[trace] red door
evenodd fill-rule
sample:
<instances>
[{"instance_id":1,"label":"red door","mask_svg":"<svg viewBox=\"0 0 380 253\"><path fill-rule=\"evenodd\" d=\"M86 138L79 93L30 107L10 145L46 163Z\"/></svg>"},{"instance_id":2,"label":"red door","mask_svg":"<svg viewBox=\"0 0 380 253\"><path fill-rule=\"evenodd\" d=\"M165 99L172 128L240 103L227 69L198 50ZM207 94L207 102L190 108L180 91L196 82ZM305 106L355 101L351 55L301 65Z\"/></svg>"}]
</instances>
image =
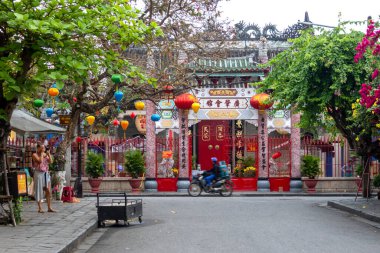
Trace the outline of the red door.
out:
<instances>
[{"instance_id":1,"label":"red door","mask_svg":"<svg viewBox=\"0 0 380 253\"><path fill-rule=\"evenodd\" d=\"M197 140L198 152L197 157L202 170L209 170L212 166L211 157L217 157L219 161L226 161L227 164L230 163L229 158L230 145L226 145L231 138L230 133L229 120L204 120L197 124L198 134Z\"/></svg>"}]
</instances>

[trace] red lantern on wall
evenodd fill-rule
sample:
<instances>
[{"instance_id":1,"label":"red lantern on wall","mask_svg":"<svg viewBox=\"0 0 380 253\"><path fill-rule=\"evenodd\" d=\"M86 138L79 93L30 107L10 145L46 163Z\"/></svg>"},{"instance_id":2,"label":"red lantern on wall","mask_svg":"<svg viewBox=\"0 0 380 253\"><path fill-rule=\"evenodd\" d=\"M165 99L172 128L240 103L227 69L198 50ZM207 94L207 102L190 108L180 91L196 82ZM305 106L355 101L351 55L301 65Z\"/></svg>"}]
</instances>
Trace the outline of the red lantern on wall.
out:
<instances>
[{"instance_id":1,"label":"red lantern on wall","mask_svg":"<svg viewBox=\"0 0 380 253\"><path fill-rule=\"evenodd\" d=\"M280 158L282 156L281 152L277 152L273 154L272 157L274 159Z\"/></svg>"},{"instance_id":2,"label":"red lantern on wall","mask_svg":"<svg viewBox=\"0 0 380 253\"><path fill-rule=\"evenodd\" d=\"M180 95L176 97L174 101L177 108L180 109L187 110L191 108L193 103L198 102L197 98L194 95L187 93Z\"/></svg>"},{"instance_id":3,"label":"red lantern on wall","mask_svg":"<svg viewBox=\"0 0 380 253\"><path fill-rule=\"evenodd\" d=\"M252 107L258 110L265 110L271 108L273 104L274 103L270 101L270 95L269 95L265 93L261 93L255 95L251 98L250 103Z\"/></svg>"}]
</instances>

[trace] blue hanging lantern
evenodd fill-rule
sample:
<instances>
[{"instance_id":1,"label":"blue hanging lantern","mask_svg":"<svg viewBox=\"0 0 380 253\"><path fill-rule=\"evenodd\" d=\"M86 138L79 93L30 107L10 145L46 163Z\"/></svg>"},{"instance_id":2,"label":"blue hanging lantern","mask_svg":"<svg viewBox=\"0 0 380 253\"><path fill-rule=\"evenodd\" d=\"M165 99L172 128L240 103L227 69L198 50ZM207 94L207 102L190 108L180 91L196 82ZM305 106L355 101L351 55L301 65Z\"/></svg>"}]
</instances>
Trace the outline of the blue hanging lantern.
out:
<instances>
[{"instance_id":1,"label":"blue hanging lantern","mask_svg":"<svg viewBox=\"0 0 380 253\"><path fill-rule=\"evenodd\" d=\"M154 114L151 116L151 120L155 122L160 120L161 116L160 118L160 115L156 114Z\"/></svg>"},{"instance_id":2,"label":"blue hanging lantern","mask_svg":"<svg viewBox=\"0 0 380 253\"><path fill-rule=\"evenodd\" d=\"M57 87L56 83L53 83L51 87L53 88L57 88Z\"/></svg>"},{"instance_id":3,"label":"blue hanging lantern","mask_svg":"<svg viewBox=\"0 0 380 253\"><path fill-rule=\"evenodd\" d=\"M51 117L54 112L54 109L52 108L47 108L45 111L48 117Z\"/></svg>"},{"instance_id":4,"label":"blue hanging lantern","mask_svg":"<svg viewBox=\"0 0 380 253\"><path fill-rule=\"evenodd\" d=\"M115 99L118 103L119 102L122 100L123 96L123 92L119 91L116 91L114 94Z\"/></svg>"}]
</instances>

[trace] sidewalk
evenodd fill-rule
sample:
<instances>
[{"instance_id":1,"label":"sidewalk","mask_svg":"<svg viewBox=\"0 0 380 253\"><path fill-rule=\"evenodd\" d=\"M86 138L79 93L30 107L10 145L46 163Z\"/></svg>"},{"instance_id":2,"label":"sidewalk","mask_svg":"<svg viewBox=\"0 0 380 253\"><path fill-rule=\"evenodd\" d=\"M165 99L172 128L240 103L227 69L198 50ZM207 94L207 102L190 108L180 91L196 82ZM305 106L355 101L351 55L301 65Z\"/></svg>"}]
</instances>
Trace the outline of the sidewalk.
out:
<instances>
[{"instance_id":1,"label":"sidewalk","mask_svg":"<svg viewBox=\"0 0 380 253\"><path fill-rule=\"evenodd\" d=\"M333 201L328 201L327 205L334 208L344 211L345 211L358 216L369 220L372 221L380 223L380 200L378 200L376 196L376 198L366 199L361 198L363 197L358 197L356 201L355 201L354 197L353 199L349 199Z\"/></svg>"},{"instance_id":2,"label":"sidewalk","mask_svg":"<svg viewBox=\"0 0 380 253\"><path fill-rule=\"evenodd\" d=\"M95 203L97 198L82 198L79 203L63 203L54 201L52 206L58 213L50 213L46 212L41 214L37 212L37 204L33 201L23 202L23 221L17 227L7 226L0 226L0 252L14 253L19 252L43 253L46 252L69 252L82 240L96 228L97 224L97 217ZM44 210L47 210L46 203L43 203Z\"/></svg>"}]
</instances>

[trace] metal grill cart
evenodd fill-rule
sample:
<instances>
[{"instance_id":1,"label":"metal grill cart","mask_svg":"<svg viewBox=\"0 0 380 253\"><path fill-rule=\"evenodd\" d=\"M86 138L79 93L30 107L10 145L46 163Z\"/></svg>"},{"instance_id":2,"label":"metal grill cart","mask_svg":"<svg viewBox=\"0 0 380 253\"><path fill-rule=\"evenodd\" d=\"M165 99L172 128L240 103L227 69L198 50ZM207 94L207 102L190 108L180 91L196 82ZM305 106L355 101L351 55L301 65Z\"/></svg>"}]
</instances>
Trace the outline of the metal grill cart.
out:
<instances>
[{"instance_id":1,"label":"metal grill cart","mask_svg":"<svg viewBox=\"0 0 380 253\"><path fill-rule=\"evenodd\" d=\"M120 221L124 221L124 225L129 225L129 222L137 220L141 223L143 214L142 209L142 199L127 199L127 193L97 193L97 203L98 223L98 227L105 227L105 220L115 220L117 224Z\"/></svg>"}]
</instances>

